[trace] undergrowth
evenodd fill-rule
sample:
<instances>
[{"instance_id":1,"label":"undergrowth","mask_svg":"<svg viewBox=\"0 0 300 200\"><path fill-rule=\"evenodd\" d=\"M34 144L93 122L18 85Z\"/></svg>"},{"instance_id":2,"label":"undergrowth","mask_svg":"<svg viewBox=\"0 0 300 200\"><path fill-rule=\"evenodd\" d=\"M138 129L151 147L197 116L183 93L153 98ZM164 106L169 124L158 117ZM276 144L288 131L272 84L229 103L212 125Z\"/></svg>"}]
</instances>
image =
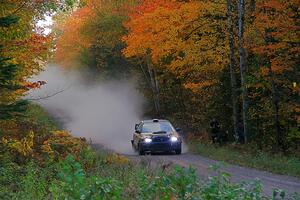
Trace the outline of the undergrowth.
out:
<instances>
[{"instance_id":1,"label":"undergrowth","mask_svg":"<svg viewBox=\"0 0 300 200\"><path fill-rule=\"evenodd\" d=\"M229 163L252 168L273 172L278 174L282 174L300 177L300 158L295 156L286 156L282 154L273 154L261 151L257 151L253 152L249 146L249 149L245 147L241 148L240 146L232 145L225 145L221 146L219 145L207 144L199 142L190 142L189 149L193 152L204 156L210 158L220 161L224 161Z\"/></svg>"}]
</instances>

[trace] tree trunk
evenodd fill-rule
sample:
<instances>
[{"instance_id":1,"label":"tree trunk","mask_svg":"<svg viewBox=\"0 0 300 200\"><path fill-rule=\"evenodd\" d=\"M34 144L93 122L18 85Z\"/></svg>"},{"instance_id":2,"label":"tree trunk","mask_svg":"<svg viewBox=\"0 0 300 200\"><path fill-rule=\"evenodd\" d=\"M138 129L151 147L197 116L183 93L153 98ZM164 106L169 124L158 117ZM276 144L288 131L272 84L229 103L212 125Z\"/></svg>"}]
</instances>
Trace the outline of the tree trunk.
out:
<instances>
[{"instance_id":1,"label":"tree trunk","mask_svg":"<svg viewBox=\"0 0 300 200\"><path fill-rule=\"evenodd\" d=\"M238 131L238 122L239 124L238 117L238 112L237 95L236 80L235 67L235 63L234 52L235 54L234 45L234 36L233 9L232 1L231 0L227 0L227 5L228 25L229 37L230 57L230 72L231 88L232 108L232 114L234 133L235 139L238 141L239 136Z\"/></svg>"},{"instance_id":2,"label":"tree trunk","mask_svg":"<svg viewBox=\"0 0 300 200\"><path fill-rule=\"evenodd\" d=\"M152 69L153 76L152 80L153 78L154 85L153 83L154 95L154 99L156 110L157 116L160 117L161 117L160 99L160 93L159 84L157 79L157 75L155 69Z\"/></svg>"},{"instance_id":3,"label":"tree trunk","mask_svg":"<svg viewBox=\"0 0 300 200\"><path fill-rule=\"evenodd\" d=\"M156 113L157 117L161 117L160 101L159 92L159 84L157 78L156 72L152 67L151 61L149 55L147 58L147 67L150 79L151 87L153 96L153 100Z\"/></svg>"},{"instance_id":4,"label":"tree trunk","mask_svg":"<svg viewBox=\"0 0 300 200\"><path fill-rule=\"evenodd\" d=\"M254 11L255 11L256 5L256 0L250 0L250 8L249 8L252 15Z\"/></svg>"},{"instance_id":5,"label":"tree trunk","mask_svg":"<svg viewBox=\"0 0 300 200\"><path fill-rule=\"evenodd\" d=\"M244 32L245 4L244 0L239 0L238 3L238 33L239 47L240 67L241 80L242 94L242 105L243 111L242 109L243 117L243 126L244 130L243 132L244 142L246 143L248 140L248 126L247 122L248 116L248 98L246 84L246 73L245 58L244 39Z\"/></svg>"},{"instance_id":6,"label":"tree trunk","mask_svg":"<svg viewBox=\"0 0 300 200\"><path fill-rule=\"evenodd\" d=\"M271 96L274 112L275 127L276 133L276 138L277 148L279 149L281 148L283 144L282 143L283 140L281 132L279 117L279 97L275 83L274 79L274 75L271 66L269 66L269 76L271 84Z\"/></svg>"}]
</instances>

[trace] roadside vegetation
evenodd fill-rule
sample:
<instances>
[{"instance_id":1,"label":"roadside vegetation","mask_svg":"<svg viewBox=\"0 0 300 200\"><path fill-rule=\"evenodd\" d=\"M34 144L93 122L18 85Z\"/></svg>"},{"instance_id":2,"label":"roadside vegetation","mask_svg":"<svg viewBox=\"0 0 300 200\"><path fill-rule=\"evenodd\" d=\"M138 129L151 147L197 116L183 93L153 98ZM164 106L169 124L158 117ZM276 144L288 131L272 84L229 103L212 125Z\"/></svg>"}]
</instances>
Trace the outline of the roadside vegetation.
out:
<instances>
[{"instance_id":1,"label":"roadside vegetation","mask_svg":"<svg viewBox=\"0 0 300 200\"><path fill-rule=\"evenodd\" d=\"M193 141L189 143L189 152L196 153L209 158L220 161L236 165L273 172L273 173L293 176L300 177L300 161L299 157L295 156L289 156L282 154L273 154L262 151L258 151L250 144L243 146L233 144L220 146L220 145L208 143L204 143L200 141Z\"/></svg>"}]
</instances>

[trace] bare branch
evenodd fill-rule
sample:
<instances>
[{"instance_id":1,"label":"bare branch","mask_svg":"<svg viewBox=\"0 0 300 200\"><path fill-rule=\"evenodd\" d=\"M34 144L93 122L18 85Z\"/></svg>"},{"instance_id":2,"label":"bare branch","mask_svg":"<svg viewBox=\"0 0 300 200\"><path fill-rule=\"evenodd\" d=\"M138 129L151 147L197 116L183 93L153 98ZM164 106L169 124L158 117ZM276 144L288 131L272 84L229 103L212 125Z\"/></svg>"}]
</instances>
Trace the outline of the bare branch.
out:
<instances>
[{"instance_id":1,"label":"bare branch","mask_svg":"<svg viewBox=\"0 0 300 200\"><path fill-rule=\"evenodd\" d=\"M27 3L27 1L24 1L20 6L13 11L10 15L13 15L20 11Z\"/></svg>"},{"instance_id":2,"label":"bare branch","mask_svg":"<svg viewBox=\"0 0 300 200\"><path fill-rule=\"evenodd\" d=\"M36 101L45 100L55 96L61 93L62 93L70 88L69 86L68 88L64 89L48 95L36 98L26 99L27 100L32 101Z\"/></svg>"}]
</instances>

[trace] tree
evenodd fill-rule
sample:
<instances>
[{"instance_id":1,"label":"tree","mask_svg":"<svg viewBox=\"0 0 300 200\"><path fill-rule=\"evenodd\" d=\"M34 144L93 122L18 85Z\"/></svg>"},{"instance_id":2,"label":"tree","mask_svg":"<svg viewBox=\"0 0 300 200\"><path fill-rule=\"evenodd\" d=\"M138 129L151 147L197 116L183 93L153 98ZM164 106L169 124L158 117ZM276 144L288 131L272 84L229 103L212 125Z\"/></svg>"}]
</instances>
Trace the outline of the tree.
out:
<instances>
[{"instance_id":1,"label":"tree","mask_svg":"<svg viewBox=\"0 0 300 200\"><path fill-rule=\"evenodd\" d=\"M61 25L60 23L61 29L61 33L58 38L56 47L55 58L58 63L66 67L77 66L79 59L79 55L91 46L92 39L86 35L81 33L84 31L85 26L89 21L95 17L92 6L88 4L87 6L80 8L73 12L71 16L66 19Z\"/></svg>"},{"instance_id":2,"label":"tree","mask_svg":"<svg viewBox=\"0 0 300 200\"><path fill-rule=\"evenodd\" d=\"M228 61L226 54L227 42L225 35L225 23L226 17L224 11L223 4L218 4L206 2L192 2L162 1L158 2L154 0L152 1L145 1L140 5L135 8L133 13L129 17L129 21L125 24L129 31L128 35L123 38L127 45L123 52L128 57L136 57L147 58L150 53L153 66L164 66L166 70L175 74L174 76L184 78L182 83L185 87L197 92L203 88L210 87L215 84L217 75L223 68Z\"/></svg>"},{"instance_id":3,"label":"tree","mask_svg":"<svg viewBox=\"0 0 300 200\"><path fill-rule=\"evenodd\" d=\"M232 108L232 115L233 123L234 133L236 140L240 140L239 129L239 117L238 108L239 108L238 104L237 85L235 63L235 42L234 27L235 29L234 21L235 17L234 16L234 6L232 0L228 0L226 1L227 5L227 16L228 24L229 44L229 50L230 64L229 62L230 70L230 78L231 88Z\"/></svg>"},{"instance_id":4,"label":"tree","mask_svg":"<svg viewBox=\"0 0 300 200\"><path fill-rule=\"evenodd\" d=\"M11 63L11 59L3 57L4 56L0 55L0 95L3 96L9 92L11 91L15 91L22 88L22 86L14 83L17 71L19 70L19 66L16 64ZM24 101L8 101L10 100L4 101L2 100L0 104L0 120L11 118L13 115L13 113L20 113L20 112L24 111L24 107L25 103ZM8 27L18 22L18 18L15 16L9 15L11 16L1 17L0 20L0 27ZM0 47L1 49L0 50L2 51L2 47Z\"/></svg>"},{"instance_id":5,"label":"tree","mask_svg":"<svg viewBox=\"0 0 300 200\"><path fill-rule=\"evenodd\" d=\"M1 53L3 58L11 58L11 62L19 66L14 79L19 85L25 86L29 84L27 80L34 75L38 73L43 69L45 61L49 58L52 38L50 35L46 36L36 31L36 20L41 19L44 13L51 10L49 1L33 1L35 2L14 1L10 1L1 2L1 14L0 16L2 24L0 28L1 45L2 45ZM14 99L23 95L28 91L25 89L20 89L7 94L4 98L1 94L1 99L6 98Z\"/></svg>"},{"instance_id":6,"label":"tree","mask_svg":"<svg viewBox=\"0 0 300 200\"><path fill-rule=\"evenodd\" d=\"M59 3L58 1L29 1L9 0L7 1L1 1L0 12L0 35L1 39L0 50L0 118L1 124L8 124L8 119L12 120L16 120L16 117L21 115L26 110L27 101L21 99L21 97L25 95L28 90L39 87L45 82L29 83L28 79L39 72L43 69L43 65L49 54L49 50L51 46L51 36L45 36L36 31L36 20L42 19L46 11L47 12L51 12L54 4ZM1 130L4 127L0 127Z\"/></svg>"},{"instance_id":7,"label":"tree","mask_svg":"<svg viewBox=\"0 0 300 200\"><path fill-rule=\"evenodd\" d=\"M252 0L247 3L243 0L203 1L151 0L134 2L129 0L105 1L87 0L65 21L61 36L58 40L57 51L57 58L64 63L79 61L80 65L91 69L96 78L128 77L131 73L137 77L140 88L152 104L146 114L169 118L194 133L202 133L206 131L210 120L217 118L222 126L223 131L228 131L230 139L239 138L240 142L255 141L261 148L291 145L297 146L294 138L298 138L299 108L299 56L298 37L299 18L296 7L300 5L297 0L288 1L282 0Z\"/></svg>"},{"instance_id":8,"label":"tree","mask_svg":"<svg viewBox=\"0 0 300 200\"><path fill-rule=\"evenodd\" d=\"M0 54L0 93L1 97L5 96L5 95L23 88L21 85L16 84L14 80L15 80L16 74L19 69L19 65L11 63L11 59L3 57ZM26 101L22 100L13 100L5 98L1 98L0 109L0 120L8 119L13 117L15 115L22 113L25 109Z\"/></svg>"},{"instance_id":9,"label":"tree","mask_svg":"<svg viewBox=\"0 0 300 200\"><path fill-rule=\"evenodd\" d=\"M239 50L240 74L241 78L242 96L242 100L243 128L243 138L244 142L248 141L248 113L248 95L247 90L246 73L246 69L245 62L246 58L245 58L244 37L244 33L245 13L245 4L244 0L239 0L238 3L238 36Z\"/></svg>"},{"instance_id":10,"label":"tree","mask_svg":"<svg viewBox=\"0 0 300 200\"><path fill-rule=\"evenodd\" d=\"M299 82L299 61L299 47L297 44L299 40L297 29L299 21L296 9L299 5L299 1L297 1L262 0L257 2L254 14L255 18L253 24L253 30L247 39L256 41L248 45L249 50L257 57L259 70L256 74L262 84L256 84L256 89L257 93L251 94L257 96L259 91L265 91L269 98L263 100L267 102L270 101L272 109L268 112L272 121L272 128L275 133L276 148L282 148L286 140L285 138L284 129L288 132L293 127L297 126L297 110L299 107L299 102L297 102L297 83L295 87L294 84Z\"/></svg>"}]
</instances>

